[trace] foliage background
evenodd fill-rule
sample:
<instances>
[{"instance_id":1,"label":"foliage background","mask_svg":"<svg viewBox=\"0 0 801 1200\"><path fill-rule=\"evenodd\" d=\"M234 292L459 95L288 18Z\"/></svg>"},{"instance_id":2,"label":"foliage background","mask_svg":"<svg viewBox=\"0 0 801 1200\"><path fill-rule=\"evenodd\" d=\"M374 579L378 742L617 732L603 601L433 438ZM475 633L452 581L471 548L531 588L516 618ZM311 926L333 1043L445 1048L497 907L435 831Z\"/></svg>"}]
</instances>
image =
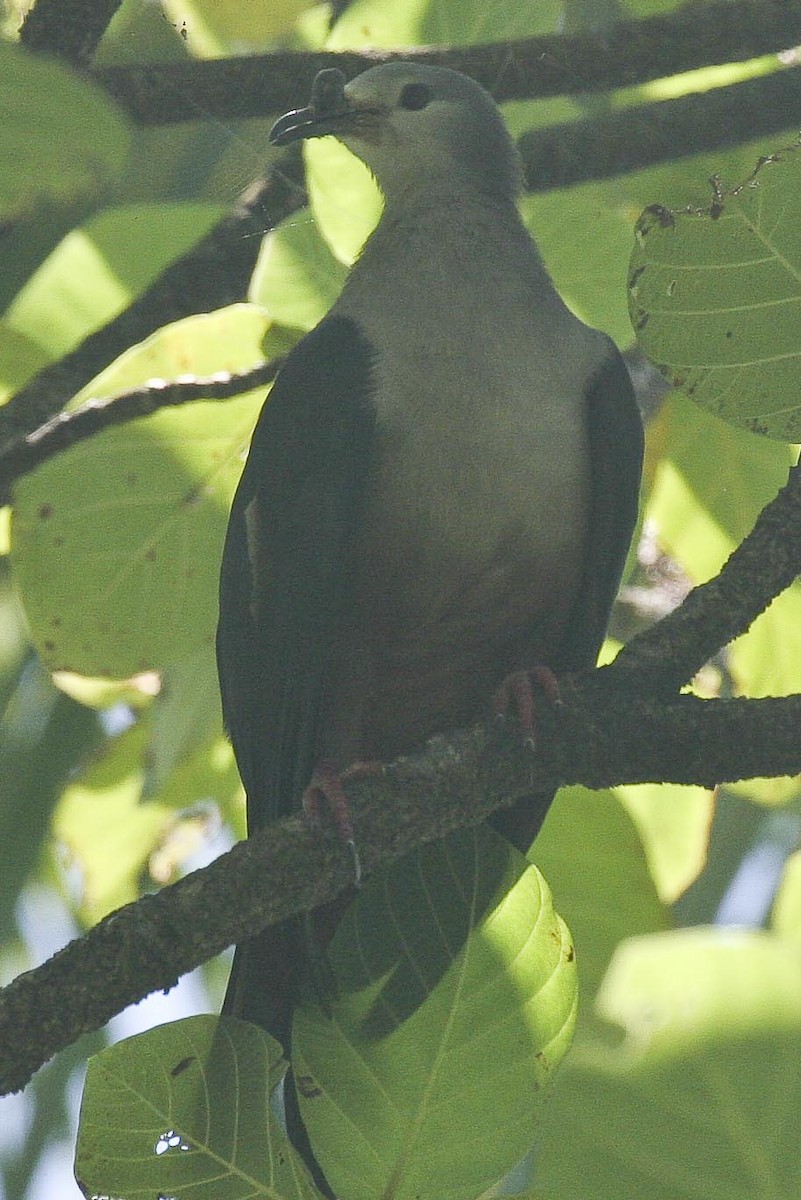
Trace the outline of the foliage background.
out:
<instances>
[{"instance_id":1,"label":"foliage background","mask_svg":"<svg viewBox=\"0 0 801 1200\"><path fill-rule=\"evenodd\" d=\"M0 848L0 967L9 978L118 905L209 859L243 830L239 783L220 727L212 651L215 575L231 491L263 389L224 404L193 404L104 434L57 458L20 483L15 493L12 563L0 562ZM801 875L799 781L755 781L717 791L651 786L594 795L575 788L561 793L533 854L578 942L583 1000L577 1043L554 1088L538 1157L537 1197L793 1197L800 1164L794 1131L801 1108L799 1032ZM221 124L199 110L195 122L136 130L102 95L76 90L59 73L14 77L19 116L3 136L7 174L1 217L15 226L0 282L0 387L7 396L126 307L174 259L204 235L268 158L268 119ZM124 1L99 45L98 66L231 55L266 49L494 42L672 10L671 0L583 3L511 0L355 0L328 34L329 10L294 1ZM621 638L715 572L783 481L794 458L787 446L734 429L673 394L651 403L642 542L611 635ZM156 376L244 369L319 319L365 233L365 181L328 145L313 147L309 191L319 226L302 210L265 241L243 304L171 327L117 361L84 395L106 395ZM780 137L523 200L524 213L561 290L582 316L631 346L625 284L636 218L647 203L708 205L713 171L733 185L794 132ZM71 1151L82 1062L103 1040L98 1034L43 1070L24 1098L4 1099L0 1137L6 1197L77 1197L63 1149ZM801 592L796 584L696 682L704 694L780 695L801 690ZM664 80L610 96L516 102L505 109L514 132L617 106L714 87L776 66L761 60ZM119 1020L111 1035L217 1004L226 971L215 961L166 999ZM4 33L13 40L20 13L6 3ZM566 62L564 90L581 91Z\"/></svg>"}]
</instances>

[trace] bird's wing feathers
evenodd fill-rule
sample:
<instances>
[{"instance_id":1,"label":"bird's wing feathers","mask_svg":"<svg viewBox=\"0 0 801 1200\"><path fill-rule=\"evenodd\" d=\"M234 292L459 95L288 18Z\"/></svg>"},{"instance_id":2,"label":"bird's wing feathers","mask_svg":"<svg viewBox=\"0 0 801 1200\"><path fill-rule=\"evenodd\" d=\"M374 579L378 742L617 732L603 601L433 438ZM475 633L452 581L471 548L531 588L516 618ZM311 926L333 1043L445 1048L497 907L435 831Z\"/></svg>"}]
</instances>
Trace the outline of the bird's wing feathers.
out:
<instances>
[{"instance_id":1,"label":"bird's wing feathers","mask_svg":"<svg viewBox=\"0 0 801 1200\"><path fill-rule=\"evenodd\" d=\"M636 522L643 452L643 428L628 370L616 347L610 340L608 354L590 382L586 396L587 427L590 452L590 484L589 515L580 591L567 627L558 665L560 671L578 670L594 666L602 643Z\"/></svg>"},{"instance_id":2,"label":"bird's wing feathers","mask_svg":"<svg viewBox=\"0 0 801 1200\"><path fill-rule=\"evenodd\" d=\"M565 629L559 648L547 665L560 673L594 667L601 646L636 521L643 449L643 429L629 374L615 346L610 341L608 355L590 382L586 394L587 427L591 470L588 525L585 540L581 586ZM490 818L490 824L525 854L538 833L553 799L553 792L534 792Z\"/></svg>"},{"instance_id":3,"label":"bird's wing feathers","mask_svg":"<svg viewBox=\"0 0 801 1200\"><path fill-rule=\"evenodd\" d=\"M371 459L374 413L370 399L372 350L352 320L330 316L294 348L278 377L258 421L244 472L233 504L222 562L217 649L224 715L248 796L249 827L254 829L293 809L313 770L320 715L322 683L350 582L354 577L354 542Z\"/></svg>"}]
</instances>

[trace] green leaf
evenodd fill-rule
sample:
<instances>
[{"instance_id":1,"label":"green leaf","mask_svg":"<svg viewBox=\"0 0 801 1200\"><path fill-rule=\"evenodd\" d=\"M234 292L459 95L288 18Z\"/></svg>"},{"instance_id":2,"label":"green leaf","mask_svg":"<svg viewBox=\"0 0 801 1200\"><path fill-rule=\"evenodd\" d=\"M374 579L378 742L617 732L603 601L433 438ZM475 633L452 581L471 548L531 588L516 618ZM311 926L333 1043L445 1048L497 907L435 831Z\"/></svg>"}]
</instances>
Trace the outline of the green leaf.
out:
<instances>
[{"instance_id":1,"label":"green leaf","mask_svg":"<svg viewBox=\"0 0 801 1200\"><path fill-rule=\"evenodd\" d=\"M682 486L690 492L683 500L676 486L662 494L663 481L658 477L650 501L648 516L658 523L660 537L695 582L702 582L717 572L733 549L749 533L761 509L772 500L785 482L796 456L789 447L752 436L725 423L692 404L680 393L671 393L660 417L665 437L664 460L669 464L668 471L680 473ZM717 468L710 471L710 462Z\"/></svg>"},{"instance_id":2,"label":"green leaf","mask_svg":"<svg viewBox=\"0 0 801 1200\"><path fill-rule=\"evenodd\" d=\"M781 152L737 188L721 188L721 199L705 210L671 211L658 206L647 209L638 223L630 277L630 312L642 349L672 381L699 404L732 423L775 438L797 441L801 436L801 346L797 337L801 310L801 156L796 145Z\"/></svg>"},{"instance_id":3,"label":"green leaf","mask_svg":"<svg viewBox=\"0 0 801 1200\"><path fill-rule=\"evenodd\" d=\"M69 864L80 880L79 915L87 925L94 924L109 912L137 898L140 893L140 880L150 856L176 821L174 811L163 803L141 804L141 795L144 772L144 753L148 738L148 721L145 719L108 743L102 755L94 760L63 792L53 818L53 834L69 856Z\"/></svg>"},{"instance_id":4,"label":"green leaf","mask_svg":"<svg viewBox=\"0 0 801 1200\"><path fill-rule=\"evenodd\" d=\"M8 311L9 324L39 345L52 360L61 356L128 306L169 263L182 255L205 234L223 210L212 203L140 203L104 210L70 233L61 242L16 296Z\"/></svg>"},{"instance_id":5,"label":"green leaf","mask_svg":"<svg viewBox=\"0 0 801 1200\"><path fill-rule=\"evenodd\" d=\"M0 321L0 403L4 402L8 397L21 387L39 370L48 362L47 358L35 341L20 333L5 321Z\"/></svg>"},{"instance_id":6,"label":"green leaf","mask_svg":"<svg viewBox=\"0 0 801 1200\"><path fill-rule=\"evenodd\" d=\"M257 1027L229 1018L224 1021L205 1015L171 1023L123 1041L90 1059L81 1111L75 1172L85 1195L114 1195L130 1200L154 1200L155 1196L178 1197L182 1200L251 1200L257 1197L312 1197L318 1195L270 1109L270 1094L280 1081L285 1069L278 1044Z\"/></svg>"},{"instance_id":7,"label":"green leaf","mask_svg":"<svg viewBox=\"0 0 801 1200\"><path fill-rule=\"evenodd\" d=\"M524 195L521 201L522 215L543 256L560 294L586 322L605 331L624 347L632 342L631 326L626 305L626 260L631 244L631 199L627 194L624 181L617 180L610 183L593 183L570 189Z\"/></svg>"},{"instance_id":8,"label":"green leaf","mask_svg":"<svg viewBox=\"0 0 801 1200\"><path fill-rule=\"evenodd\" d=\"M601 1015L624 1029L622 1042L586 1044L569 1057L552 1092L538 1169L537 1197L567 1200L795 1200L801 1175L801 1143L794 1129L801 1106L801 959L795 948L770 935L736 930L694 929L632 940L620 948L600 998Z\"/></svg>"},{"instance_id":9,"label":"green leaf","mask_svg":"<svg viewBox=\"0 0 801 1200\"><path fill-rule=\"evenodd\" d=\"M308 1000L295 1014L293 1056L302 1112L316 1154L335 1193L351 1200L390 1194L397 1199L431 1195L446 1200L475 1197L518 1162L534 1139L543 1090L569 1045L575 1015L576 978L569 932L555 912L543 877L487 828L440 840L370 880L343 920L332 944L331 957L338 988L329 1011Z\"/></svg>"},{"instance_id":10,"label":"green leaf","mask_svg":"<svg viewBox=\"0 0 801 1200\"><path fill-rule=\"evenodd\" d=\"M747 633L731 645L731 669L740 693L755 697L762 697L791 694L801 689L801 584L797 581L772 602L768 610L756 620Z\"/></svg>"},{"instance_id":11,"label":"green leaf","mask_svg":"<svg viewBox=\"0 0 801 1200\"><path fill-rule=\"evenodd\" d=\"M180 31L195 57L222 57L226 55L240 55L267 47L276 38L285 38L298 15L309 6L310 0L248 0L248 4L242 4L241 0L164 0L164 8Z\"/></svg>"},{"instance_id":12,"label":"green leaf","mask_svg":"<svg viewBox=\"0 0 801 1200\"><path fill-rule=\"evenodd\" d=\"M649 784L616 788L615 792L636 823L644 844L651 874L661 900L665 903L674 903L695 880L706 864L709 836L715 803L714 793L701 787L689 787L666 784Z\"/></svg>"},{"instance_id":13,"label":"green leaf","mask_svg":"<svg viewBox=\"0 0 801 1200\"><path fill-rule=\"evenodd\" d=\"M322 237L308 210L301 210L283 222L264 239L249 287L248 298L262 307L273 321L303 329L310 329L321 320L338 296L346 275L346 268L334 255Z\"/></svg>"},{"instance_id":14,"label":"green leaf","mask_svg":"<svg viewBox=\"0 0 801 1200\"><path fill-rule=\"evenodd\" d=\"M661 543L680 564L693 583L701 583L716 574L735 547L751 529L761 509L774 498L787 479L788 472L796 456L790 447L751 435L725 424L674 392L659 419L666 441L664 456L657 473L646 516L655 526ZM740 692L753 696L789 694L801 687L801 586L797 582L784 592L742 637L732 644L731 667Z\"/></svg>"},{"instance_id":15,"label":"green leaf","mask_svg":"<svg viewBox=\"0 0 801 1200\"><path fill-rule=\"evenodd\" d=\"M530 854L545 875L575 939L581 992L584 1002L580 1015L582 1024L590 1015L589 1003L595 995L617 944L622 938L666 928L669 922L666 908L659 899L639 829L613 790L592 791L582 787L560 788Z\"/></svg>"},{"instance_id":16,"label":"green leaf","mask_svg":"<svg viewBox=\"0 0 801 1200\"><path fill-rule=\"evenodd\" d=\"M377 184L365 165L343 145L332 137L305 142L303 148L306 170L306 181L310 204L316 225L334 257L348 266L353 263L377 224L383 209L383 201Z\"/></svg>"},{"instance_id":17,"label":"green leaf","mask_svg":"<svg viewBox=\"0 0 801 1200\"><path fill-rule=\"evenodd\" d=\"M161 788L172 771L200 746L222 734L219 685L215 657L212 646L206 644L189 654L166 665L162 675L162 687L151 709L152 736L148 750L148 767L145 791L149 795Z\"/></svg>"},{"instance_id":18,"label":"green leaf","mask_svg":"<svg viewBox=\"0 0 801 1200\"><path fill-rule=\"evenodd\" d=\"M121 174L128 158L131 136L130 126L122 112L102 89L53 60L32 54L21 47L0 42L0 110L4 114L0 127L0 160L4 164L0 180L0 217L5 220L18 218L45 198L68 202L85 193L103 193Z\"/></svg>"},{"instance_id":19,"label":"green leaf","mask_svg":"<svg viewBox=\"0 0 801 1200\"><path fill-rule=\"evenodd\" d=\"M418 0L414 3L399 4L396 0L355 0L344 11L335 24L328 42L329 49L349 49L419 45L464 45L520 38L555 31L562 15L561 4L556 0L541 0L536 4L488 5L481 0Z\"/></svg>"},{"instance_id":20,"label":"green leaf","mask_svg":"<svg viewBox=\"0 0 801 1200\"><path fill-rule=\"evenodd\" d=\"M202 402L157 412L153 416L105 431L52 459L16 485L12 538L12 564L36 646L50 667L89 675L127 677L177 659L213 642L217 611L218 568L230 504L265 389L261 388L224 403ZM266 321L262 312L243 304L176 322L129 351L86 388L81 397L113 394L156 377L175 378L190 369L200 375L217 370L241 371L259 362Z\"/></svg>"},{"instance_id":21,"label":"green leaf","mask_svg":"<svg viewBox=\"0 0 801 1200\"><path fill-rule=\"evenodd\" d=\"M211 802L219 808L224 819L234 826L236 835L246 837L244 795L230 740L222 734L203 743L171 772L160 789L147 796L147 803L165 806L180 812L190 806Z\"/></svg>"}]
</instances>

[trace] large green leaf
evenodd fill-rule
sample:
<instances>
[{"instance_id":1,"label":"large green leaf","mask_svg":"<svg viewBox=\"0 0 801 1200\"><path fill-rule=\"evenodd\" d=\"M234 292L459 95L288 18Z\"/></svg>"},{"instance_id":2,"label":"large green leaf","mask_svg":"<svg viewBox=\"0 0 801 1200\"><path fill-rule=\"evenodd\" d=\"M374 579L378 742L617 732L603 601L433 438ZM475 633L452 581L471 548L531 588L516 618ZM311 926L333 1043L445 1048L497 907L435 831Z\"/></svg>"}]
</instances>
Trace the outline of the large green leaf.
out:
<instances>
[{"instance_id":1,"label":"large green leaf","mask_svg":"<svg viewBox=\"0 0 801 1200\"><path fill-rule=\"evenodd\" d=\"M231 498L241 471L243 457L265 392L262 388L224 403L205 402L159 411L154 416L103 432L47 462L16 486L11 552L15 575L38 650L50 667L92 675L126 677L174 660L212 642L216 620L218 568ZM246 369L261 360L266 319L258 309L237 304L225 310L193 317L166 327L118 359L77 398L113 394L156 377L171 379L186 373Z\"/></svg>"},{"instance_id":2,"label":"large green leaf","mask_svg":"<svg viewBox=\"0 0 801 1200\"><path fill-rule=\"evenodd\" d=\"M530 855L545 875L575 940L582 1000L581 1017L582 1025L591 1015L591 1005L618 942L626 937L664 929L670 924L665 905L660 901L639 830L613 790L592 791L579 786L559 789Z\"/></svg>"},{"instance_id":3,"label":"large green leaf","mask_svg":"<svg viewBox=\"0 0 801 1200\"><path fill-rule=\"evenodd\" d=\"M272 320L288 326L309 329L321 320L338 296L346 275L346 268L334 255L320 233L308 210L301 210L285 220L264 239L249 287L248 298L263 308Z\"/></svg>"},{"instance_id":4,"label":"large green leaf","mask_svg":"<svg viewBox=\"0 0 801 1200\"><path fill-rule=\"evenodd\" d=\"M293 1066L298 1076L301 1107L315 1151L335 1193L348 1200L436 1196L443 1200L475 1197L517 1163L533 1141L544 1088L570 1042L576 1003L575 965L568 931L553 909L550 894L541 874L486 828L442 839L371 880L338 928L331 955L339 992L328 1011L309 1001L295 1013Z\"/></svg>"},{"instance_id":5,"label":"large green leaf","mask_svg":"<svg viewBox=\"0 0 801 1200\"><path fill-rule=\"evenodd\" d=\"M141 797L149 722L145 719L108 743L103 751L63 792L53 818L52 833L67 856L68 865L79 883L76 898L80 918L89 926L114 909L138 898L149 858L176 820L174 810L162 803L141 804Z\"/></svg>"},{"instance_id":6,"label":"large green leaf","mask_svg":"<svg viewBox=\"0 0 801 1200\"><path fill-rule=\"evenodd\" d=\"M754 932L696 928L626 942L617 955L599 1001L602 1016L624 1028L623 1041L586 1043L570 1057L553 1089L538 1168L536 1196L542 1200L765 1200L796 1200L801 1172L801 1142L796 1133L801 1105L801 959L796 948L772 936Z\"/></svg>"},{"instance_id":7,"label":"large green leaf","mask_svg":"<svg viewBox=\"0 0 801 1200\"><path fill-rule=\"evenodd\" d=\"M689 787L666 784L647 784L615 788L616 794L636 823L644 844L651 874L660 897L666 903L672 903L694 882L706 863L709 835L714 809L714 794L702 787Z\"/></svg>"},{"instance_id":8,"label":"large green leaf","mask_svg":"<svg viewBox=\"0 0 801 1200\"><path fill-rule=\"evenodd\" d=\"M148 765L145 791L149 795L161 788L174 769L201 746L221 735L222 729L219 685L214 651L212 646L204 644L192 653L166 664L162 672L162 687L150 710L152 735L148 750Z\"/></svg>"},{"instance_id":9,"label":"large green leaf","mask_svg":"<svg viewBox=\"0 0 801 1200\"><path fill-rule=\"evenodd\" d=\"M624 181L617 180L610 183L594 183L571 189L527 195L522 198L521 210L528 228L538 245L560 292L585 321L608 332L623 347L631 343L632 336L625 295L626 259L631 245L632 203Z\"/></svg>"},{"instance_id":10,"label":"large green leaf","mask_svg":"<svg viewBox=\"0 0 801 1200\"><path fill-rule=\"evenodd\" d=\"M282 1077L285 1066L277 1043L257 1027L229 1018L223 1024L214 1016L197 1016L148 1031L105 1050L90 1060L82 1105L75 1172L86 1196L111 1195L131 1200L153 1200L158 1196L194 1200L245 1200L310 1197L319 1195L271 1111L270 1094Z\"/></svg>"},{"instance_id":11,"label":"large green leaf","mask_svg":"<svg viewBox=\"0 0 801 1200\"><path fill-rule=\"evenodd\" d=\"M670 211L657 205L645 211L638 224L636 244L631 260L630 301L632 320L644 352L661 367L671 381L703 406L735 424L779 439L798 440L801 435L801 180L801 155L795 147L782 152L738 188L722 187L720 200L702 210Z\"/></svg>"},{"instance_id":12,"label":"large green leaf","mask_svg":"<svg viewBox=\"0 0 801 1200\"><path fill-rule=\"evenodd\" d=\"M141 203L106 209L69 233L18 293L8 311L9 323L44 349L53 360L71 349L82 339L118 314L172 261L184 253L205 234L223 210L212 203L150 204Z\"/></svg>"},{"instance_id":13,"label":"large green leaf","mask_svg":"<svg viewBox=\"0 0 801 1200\"><path fill-rule=\"evenodd\" d=\"M0 42L0 157L4 167L0 176L0 217L6 220L16 218L33 209L43 197L67 202L84 193L103 193L121 174L129 152L131 129L122 112L100 88L53 60L34 55L20 47Z\"/></svg>"}]
</instances>

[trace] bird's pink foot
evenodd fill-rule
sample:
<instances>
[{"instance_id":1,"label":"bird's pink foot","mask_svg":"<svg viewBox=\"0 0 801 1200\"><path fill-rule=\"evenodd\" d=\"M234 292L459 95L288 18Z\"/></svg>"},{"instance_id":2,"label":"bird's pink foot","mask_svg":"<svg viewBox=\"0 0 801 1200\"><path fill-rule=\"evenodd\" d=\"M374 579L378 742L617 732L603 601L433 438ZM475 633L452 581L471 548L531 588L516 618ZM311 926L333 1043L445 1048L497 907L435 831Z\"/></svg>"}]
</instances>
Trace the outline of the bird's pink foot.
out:
<instances>
[{"instance_id":1,"label":"bird's pink foot","mask_svg":"<svg viewBox=\"0 0 801 1200\"><path fill-rule=\"evenodd\" d=\"M356 887L361 885L362 869L354 832L345 785L349 781L378 773L381 769L381 763L370 761L357 761L341 772L331 760L321 760L314 769L310 781L301 798L302 808L307 821L313 829L320 829L322 825L321 813L324 804L328 810L338 836L352 858Z\"/></svg>"},{"instance_id":2,"label":"bird's pink foot","mask_svg":"<svg viewBox=\"0 0 801 1200\"><path fill-rule=\"evenodd\" d=\"M493 698L493 708L496 720L503 721L508 717L510 708L514 709L526 743L534 750L537 745L537 708L532 684L533 680L540 686L549 704L556 706L563 704L557 679L552 670L544 665L538 665L528 670L516 671L507 676L495 692Z\"/></svg>"}]
</instances>

